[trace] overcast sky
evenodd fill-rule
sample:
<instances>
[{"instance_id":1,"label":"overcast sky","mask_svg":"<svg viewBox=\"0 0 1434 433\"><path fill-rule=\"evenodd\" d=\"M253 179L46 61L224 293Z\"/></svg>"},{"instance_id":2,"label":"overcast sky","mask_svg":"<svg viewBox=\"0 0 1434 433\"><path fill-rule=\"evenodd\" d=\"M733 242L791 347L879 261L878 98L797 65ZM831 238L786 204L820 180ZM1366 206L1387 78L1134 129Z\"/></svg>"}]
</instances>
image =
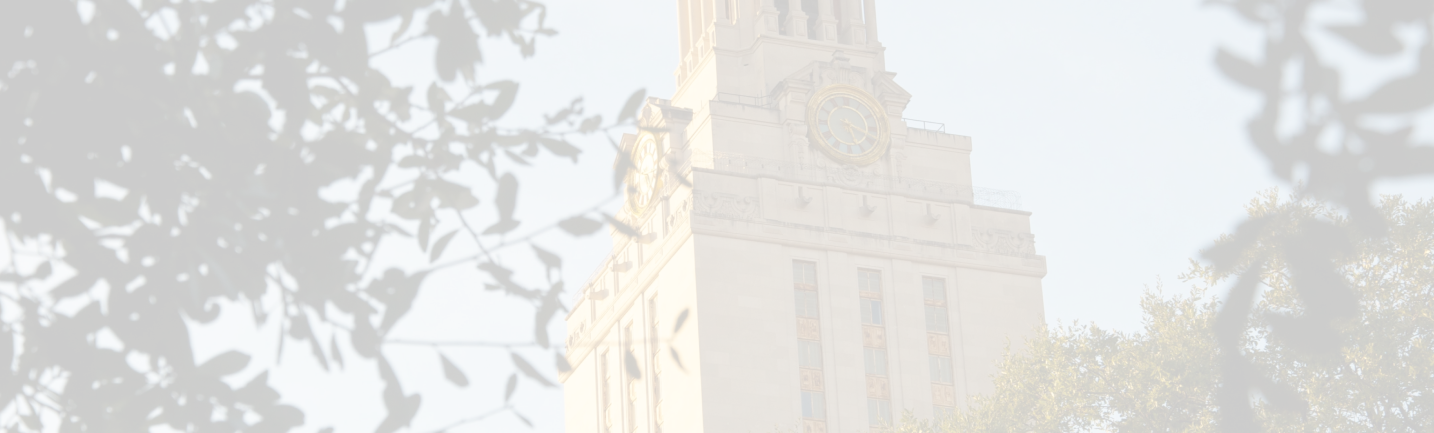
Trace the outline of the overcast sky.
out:
<instances>
[{"instance_id":1,"label":"overcast sky","mask_svg":"<svg viewBox=\"0 0 1434 433\"><path fill-rule=\"evenodd\" d=\"M1248 144L1241 126L1256 110L1255 97L1224 81L1211 64L1215 47L1222 44L1249 55L1258 36L1222 10L1200 6L1198 1L1101 0L885 1L877 2L881 41L887 48L887 67L913 96L904 117L944 123L947 132L974 137L974 183L978 186L1018 191L1032 216L1037 252L1047 257L1049 274L1043 280L1047 322L1083 321L1123 330L1137 330L1140 323L1138 300L1143 288L1163 280L1168 294L1187 288L1174 277L1188 268L1188 260L1243 217L1243 205L1262 189L1280 185ZM611 115L636 88L665 99L673 94L677 50L674 0L549 0L548 23L561 33L538 44L537 57L523 61L504 43L484 43L488 66L480 72L480 82L508 78L523 83L511 119L517 125L533 123L580 95L591 109ZM464 390L444 386L432 349L390 348L403 379L427 391L414 431L430 431L461 418L502 405L502 384L510 370L507 351L487 349L445 352L468 371L475 384ZM509 309L492 295L475 294L472 281L457 273L430 278L411 317L394 332L402 336L442 336L519 340L529 338L527 327L501 326L511 320L529 324L531 311ZM588 205L610 192L611 151L603 138L582 141L585 152L581 164L549 163L564 170L533 171L524 176L519 216L529 228ZM322 405L307 404L310 429L334 424L342 431L367 431L383 416L370 384L350 383L341 377L306 375L300 367L274 379L285 384L286 398L323 401ZM580 286L607 253L610 243L599 236L575 242L556 235L538 242L563 252L569 289ZM541 432L562 432L561 392L524 383L514 400ZM422 90L430 79L417 72L432 66L431 49L386 54L375 65ZM525 431L518 419L505 414L451 431ZM1428 195L1428 182L1387 186L1386 190ZM371 27L373 35L387 35L396 22ZM466 316L466 323L436 322L427 318ZM284 359L311 363L300 350Z\"/></svg>"}]
</instances>

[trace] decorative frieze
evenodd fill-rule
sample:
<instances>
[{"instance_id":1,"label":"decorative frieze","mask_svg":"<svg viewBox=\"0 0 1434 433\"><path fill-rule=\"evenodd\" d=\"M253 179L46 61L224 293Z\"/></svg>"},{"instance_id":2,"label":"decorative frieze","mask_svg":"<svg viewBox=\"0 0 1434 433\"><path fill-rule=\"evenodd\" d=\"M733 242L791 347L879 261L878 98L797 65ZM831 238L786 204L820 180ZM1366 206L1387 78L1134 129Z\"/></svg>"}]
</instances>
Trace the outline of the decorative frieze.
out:
<instances>
[{"instance_id":1,"label":"decorative frieze","mask_svg":"<svg viewBox=\"0 0 1434 433\"><path fill-rule=\"evenodd\" d=\"M820 323L819 319L801 317L803 318L797 318L797 335L799 339L814 340L820 340Z\"/></svg>"},{"instance_id":2,"label":"decorative frieze","mask_svg":"<svg viewBox=\"0 0 1434 433\"><path fill-rule=\"evenodd\" d=\"M867 397L877 399L890 399L890 390L888 377L884 376L878 376L868 375L866 378Z\"/></svg>"},{"instance_id":3,"label":"decorative frieze","mask_svg":"<svg viewBox=\"0 0 1434 433\"><path fill-rule=\"evenodd\" d=\"M886 347L886 339L885 330L883 326L863 325L863 345L867 347L880 348Z\"/></svg>"},{"instance_id":4,"label":"decorative frieze","mask_svg":"<svg viewBox=\"0 0 1434 433\"><path fill-rule=\"evenodd\" d=\"M824 378L823 371L819 369L805 368L800 368L800 375L801 389L811 391L824 391Z\"/></svg>"},{"instance_id":5,"label":"decorative frieze","mask_svg":"<svg viewBox=\"0 0 1434 433\"><path fill-rule=\"evenodd\" d=\"M694 194L694 203L693 210L695 215L728 219L757 219L760 215L760 208L759 199L756 197L696 190Z\"/></svg>"},{"instance_id":6,"label":"decorative frieze","mask_svg":"<svg viewBox=\"0 0 1434 433\"><path fill-rule=\"evenodd\" d=\"M950 356L950 340L948 335L936 333L927 333L928 351L930 354L946 356Z\"/></svg>"},{"instance_id":7,"label":"decorative frieze","mask_svg":"<svg viewBox=\"0 0 1434 433\"><path fill-rule=\"evenodd\" d=\"M1029 233L1019 233L1007 230L973 227L972 232L974 242L979 249L988 252L1006 255L1035 255L1034 240L1034 235Z\"/></svg>"}]
</instances>

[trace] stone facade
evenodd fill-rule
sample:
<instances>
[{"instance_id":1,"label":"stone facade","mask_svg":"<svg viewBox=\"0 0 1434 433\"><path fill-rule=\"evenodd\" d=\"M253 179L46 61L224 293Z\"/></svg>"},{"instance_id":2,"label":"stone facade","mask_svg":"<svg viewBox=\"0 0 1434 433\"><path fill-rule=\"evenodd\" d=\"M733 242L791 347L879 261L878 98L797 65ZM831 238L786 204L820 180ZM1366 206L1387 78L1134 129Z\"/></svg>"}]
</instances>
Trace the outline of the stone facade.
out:
<instances>
[{"instance_id":1,"label":"stone facade","mask_svg":"<svg viewBox=\"0 0 1434 433\"><path fill-rule=\"evenodd\" d=\"M1027 212L979 205L970 179L971 138L907 126L901 115L910 97L884 68L883 48L877 41L873 0L679 0L681 52L678 93L670 100L649 98L640 113L643 132L625 137L623 149L650 154L653 141L661 160L638 161L638 167L660 167L655 180L629 189L647 203L619 217L637 236L613 230L614 251L582 289L568 317L567 357L574 370L563 374L567 431L576 433L641 432L756 432L795 427L804 432L868 431L907 410L927 419L963 406L970 396L990 390L990 376L1008 343L1015 347L1043 322L1041 279L1046 271L1045 258L1036 254ZM822 89L839 84L870 94L888 120L889 138L878 160L864 165L842 162L821 151L810 126L809 100Z\"/></svg>"}]
</instances>

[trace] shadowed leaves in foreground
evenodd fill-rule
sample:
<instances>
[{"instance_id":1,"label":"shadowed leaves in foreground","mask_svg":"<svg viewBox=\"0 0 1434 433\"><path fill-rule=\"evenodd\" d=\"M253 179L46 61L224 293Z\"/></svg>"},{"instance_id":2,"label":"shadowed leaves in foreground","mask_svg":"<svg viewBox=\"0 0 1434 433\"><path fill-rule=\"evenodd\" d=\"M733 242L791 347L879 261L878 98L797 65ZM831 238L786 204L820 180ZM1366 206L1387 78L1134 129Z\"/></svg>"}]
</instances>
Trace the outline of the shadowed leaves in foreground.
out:
<instances>
[{"instance_id":1,"label":"shadowed leaves in foreground","mask_svg":"<svg viewBox=\"0 0 1434 433\"><path fill-rule=\"evenodd\" d=\"M161 424L180 431L285 431L304 423L304 412L283 402L261 371L247 381L234 376L250 367L249 355L231 351L197 364L190 331L227 313L251 316L256 328L280 330L267 336L280 349L308 351L325 370L376 366L387 414L376 430L394 431L410 424L423 399L404 390L385 353L386 337L411 309L427 277L442 270L482 267L492 282L543 313L532 324L542 349L553 353L542 330L563 306L556 294L525 287L494 253L545 231L594 232L590 224L526 226L531 232L517 234L520 182L511 168L575 160L580 152L568 137L612 129L574 103L535 128L513 129L497 125L518 97L515 82L478 83L481 38L495 39L531 57L538 37L555 34L544 26L545 7L527 0L221 0L215 1L15 0L0 13L0 120L0 214L9 262L0 264L0 361L0 428L54 431L144 431ZM401 86L371 64L391 51L435 47L431 73L440 79L424 91ZM379 250L402 245L436 264L415 270L381 262ZM560 261L543 255L547 286L561 292ZM552 383L515 353L515 370L546 387ZM441 357L446 376L457 387L469 382L457 364ZM400 22L397 32L370 39L369 23ZM484 253L440 262L459 245ZM468 225L469 219L488 223L481 232Z\"/></svg>"}]
</instances>

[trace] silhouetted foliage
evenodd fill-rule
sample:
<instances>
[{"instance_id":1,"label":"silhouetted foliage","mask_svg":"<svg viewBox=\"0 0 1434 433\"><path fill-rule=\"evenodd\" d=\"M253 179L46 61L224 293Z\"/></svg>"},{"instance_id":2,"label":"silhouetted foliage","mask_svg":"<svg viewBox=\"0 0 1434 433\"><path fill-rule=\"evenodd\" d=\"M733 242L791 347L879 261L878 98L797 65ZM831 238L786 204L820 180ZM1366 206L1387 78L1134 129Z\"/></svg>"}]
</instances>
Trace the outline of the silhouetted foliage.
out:
<instances>
[{"instance_id":1,"label":"silhouetted foliage","mask_svg":"<svg viewBox=\"0 0 1434 433\"><path fill-rule=\"evenodd\" d=\"M1362 237L1383 237L1388 229L1371 199L1371 187L1378 180L1434 173L1434 147L1419 144L1413 134L1413 119L1434 104L1434 2L1411 0L1361 0L1353 3L1315 0L1211 0L1215 4L1226 6L1264 33L1262 58L1251 61L1221 49L1214 62L1229 79L1258 93L1264 101L1260 112L1247 126L1252 143L1269 161L1274 174L1295 184L1299 195L1327 200L1347 212ZM1226 431L1256 431L1253 391L1274 410L1292 413L1308 411L1310 406L1288 385L1262 371L1239 350L1241 337L1252 326L1269 326L1272 333L1298 344L1293 347L1305 356L1323 356L1338 365L1344 343L1335 327L1357 315L1354 292L1337 277L1332 264L1351 255L1353 241L1325 222L1309 221L1304 229L1281 240L1284 264L1288 269L1302 307L1251 323L1249 319L1259 292L1259 277L1270 264L1269 252L1256 249L1256 240L1274 216L1261 216L1243 223L1230 241L1210 249L1206 255L1218 272L1229 272L1245 260L1251 260L1232 287L1216 324L1224 383L1219 399ZM1331 39L1370 58L1414 57L1416 70L1385 81L1367 95L1349 96L1343 77L1353 73L1330 61L1329 48L1319 43ZM1397 36L1401 28L1418 28L1423 41L1408 45ZM1354 26L1330 16L1352 12L1361 20ZM1253 250L1265 255L1248 257Z\"/></svg>"},{"instance_id":2,"label":"silhouetted foliage","mask_svg":"<svg viewBox=\"0 0 1434 433\"><path fill-rule=\"evenodd\" d=\"M542 287L525 287L491 254L551 229L587 235L601 225L583 209L562 224L516 233L519 180L508 168L539 163L542 153L576 161L581 151L567 137L630 124L631 113L611 126L585 113L580 99L548 117L545 126L514 130L497 124L514 102L520 86L512 81L477 83L481 38L504 41L531 57L538 37L555 33L544 26L545 7L527 0L77 0L14 0L0 14L0 114L0 214L12 259L0 272L0 360L0 399L7 430L143 431L161 423L182 431L286 431L303 423L305 415L266 383L267 372L236 388L222 380L244 369L251 357L236 351L197 361L189 343L191 328L218 318L223 307L249 311L256 323L279 320L285 333L274 344L311 352L322 368L343 368L346 351L376 361L388 414L376 431L390 433L410 423L422 396L403 389L383 351L387 333L407 315L427 275L457 265L476 266L489 276L487 287L536 306L533 344L552 351L545 327L562 307L558 256L533 247L548 272ZM443 81L422 90L399 86L369 63L372 57L425 40L436 40L434 73ZM384 265L374 254L392 242L415 242L434 265L418 269ZM401 23L385 47L371 47L365 25L392 19ZM516 352L513 369L535 384L554 385ZM478 245L482 254L443 261L444 251L460 241ZM444 375L457 387L469 384L460 367L439 354ZM520 376L514 372L505 392L510 397ZM471 227L471 220L493 220L491 226Z\"/></svg>"}]
</instances>

